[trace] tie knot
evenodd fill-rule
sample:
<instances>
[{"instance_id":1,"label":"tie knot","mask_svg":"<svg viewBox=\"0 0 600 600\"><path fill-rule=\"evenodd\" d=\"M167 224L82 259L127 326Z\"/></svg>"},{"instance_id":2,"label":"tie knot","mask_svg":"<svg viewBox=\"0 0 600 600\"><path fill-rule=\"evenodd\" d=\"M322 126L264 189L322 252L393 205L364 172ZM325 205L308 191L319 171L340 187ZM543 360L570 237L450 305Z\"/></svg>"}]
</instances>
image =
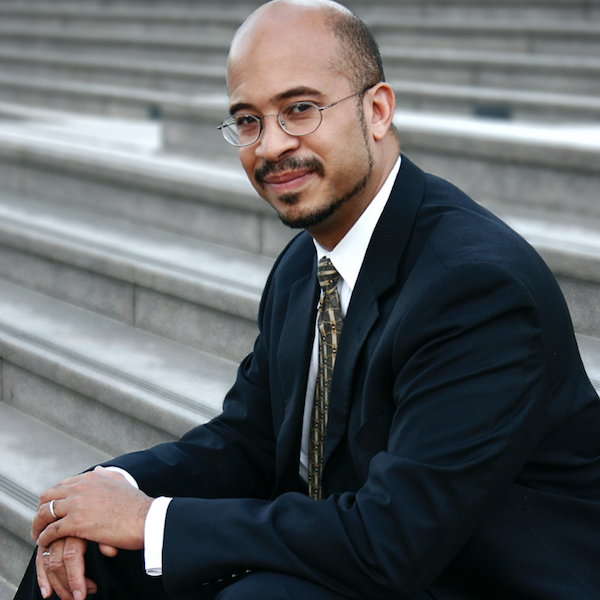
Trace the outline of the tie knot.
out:
<instances>
[{"instance_id":1,"label":"tie knot","mask_svg":"<svg viewBox=\"0 0 600 600\"><path fill-rule=\"evenodd\" d=\"M339 278L339 274L328 257L324 257L319 260L317 274L318 282L324 293L330 293L335 287Z\"/></svg>"}]
</instances>

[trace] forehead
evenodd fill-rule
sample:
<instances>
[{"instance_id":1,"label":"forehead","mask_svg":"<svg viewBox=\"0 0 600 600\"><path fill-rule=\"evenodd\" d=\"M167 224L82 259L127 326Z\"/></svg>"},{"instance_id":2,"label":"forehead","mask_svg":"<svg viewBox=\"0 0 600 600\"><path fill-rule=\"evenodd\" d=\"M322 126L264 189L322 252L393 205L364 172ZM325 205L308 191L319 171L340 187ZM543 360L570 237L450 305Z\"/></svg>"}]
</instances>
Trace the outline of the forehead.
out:
<instances>
[{"instance_id":1,"label":"forehead","mask_svg":"<svg viewBox=\"0 0 600 600\"><path fill-rule=\"evenodd\" d=\"M348 80L341 72L339 45L335 36L325 24L322 15L313 11L292 11L292 14L270 14L249 25L234 41L229 57L227 82L231 105L240 104L256 105L268 102L289 90L309 88L325 93L342 80Z\"/></svg>"}]
</instances>

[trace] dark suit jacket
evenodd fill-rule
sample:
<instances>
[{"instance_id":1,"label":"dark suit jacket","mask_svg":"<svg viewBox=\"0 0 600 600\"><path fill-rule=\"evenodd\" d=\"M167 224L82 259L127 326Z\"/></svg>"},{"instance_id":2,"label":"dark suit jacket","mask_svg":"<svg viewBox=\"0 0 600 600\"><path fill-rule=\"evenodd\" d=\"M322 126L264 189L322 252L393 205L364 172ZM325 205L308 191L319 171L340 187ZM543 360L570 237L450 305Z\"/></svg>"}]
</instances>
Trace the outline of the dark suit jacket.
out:
<instances>
[{"instance_id":1,"label":"dark suit jacket","mask_svg":"<svg viewBox=\"0 0 600 600\"><path fill-rule=\"evenodd\" d=\"M308 233L299 234L280 255L266 286L259 314L260 333L253 353L243 361L221 416L185 435L181 441L123 457L111 463L129 470L148 494L175 496L167 515L164 546L164 583L172 598L195 597L203 583L246 569L280 571L307 578L352 598L409 598L427 588L437 599L600 599L600 403L582 367L568 311L556 281L535 251L509 228L446 181L424 173L404 156L401 170L368 249L345 320L332 387L323 476L326 500L316 503L301 492L298 473L302 417L317 298L315 251Z\"/></svg>"}]
</instances>

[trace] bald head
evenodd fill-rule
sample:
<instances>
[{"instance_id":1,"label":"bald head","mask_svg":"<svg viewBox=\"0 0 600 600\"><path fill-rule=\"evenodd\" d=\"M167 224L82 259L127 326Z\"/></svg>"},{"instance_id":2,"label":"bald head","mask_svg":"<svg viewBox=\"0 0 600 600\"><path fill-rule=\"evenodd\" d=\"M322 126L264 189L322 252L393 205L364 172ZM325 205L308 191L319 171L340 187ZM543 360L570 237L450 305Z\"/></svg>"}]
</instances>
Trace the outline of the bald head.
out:
<instances>
[{"instance_id":1,"label":"bald head","mask_svg":"<svg viewBox=\"0 0 600 600\"><path fill-rule=\"evenodd\" d=\"M312 31L315 35L321 31L332 37L335 51L331 54L329 67L335 72L343 74L350 80L355 91L360 91L385 79L379 49L375 40L366 25L348 9L340 4L331 0L273 0L260 7L250 15L238 30L232 41L229 57L228 72L239 57L256 50L262 39L280 36L283 44L295 36L307 36Z\"/></svg>"}]
</instances>

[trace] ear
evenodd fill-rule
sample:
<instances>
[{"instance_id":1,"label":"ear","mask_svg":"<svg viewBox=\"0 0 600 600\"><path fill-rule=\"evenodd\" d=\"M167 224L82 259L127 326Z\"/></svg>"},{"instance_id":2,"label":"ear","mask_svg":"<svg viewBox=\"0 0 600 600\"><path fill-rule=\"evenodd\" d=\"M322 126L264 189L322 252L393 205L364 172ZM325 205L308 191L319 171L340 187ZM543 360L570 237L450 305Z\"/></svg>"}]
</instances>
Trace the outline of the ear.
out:
<instances>
[{"instance_id":1,"label":"ear","mask_svg":"<svg viewBox=\"0 0 600 600\"><path fill-rule=\"evenodd\" d=\"M378 141L384 138L392 124L395 108L395 95L390 85L385 82L380 82L367 92L371 102L372 112L371 129L374 139Z\"/></svg>"}]
</instances>

